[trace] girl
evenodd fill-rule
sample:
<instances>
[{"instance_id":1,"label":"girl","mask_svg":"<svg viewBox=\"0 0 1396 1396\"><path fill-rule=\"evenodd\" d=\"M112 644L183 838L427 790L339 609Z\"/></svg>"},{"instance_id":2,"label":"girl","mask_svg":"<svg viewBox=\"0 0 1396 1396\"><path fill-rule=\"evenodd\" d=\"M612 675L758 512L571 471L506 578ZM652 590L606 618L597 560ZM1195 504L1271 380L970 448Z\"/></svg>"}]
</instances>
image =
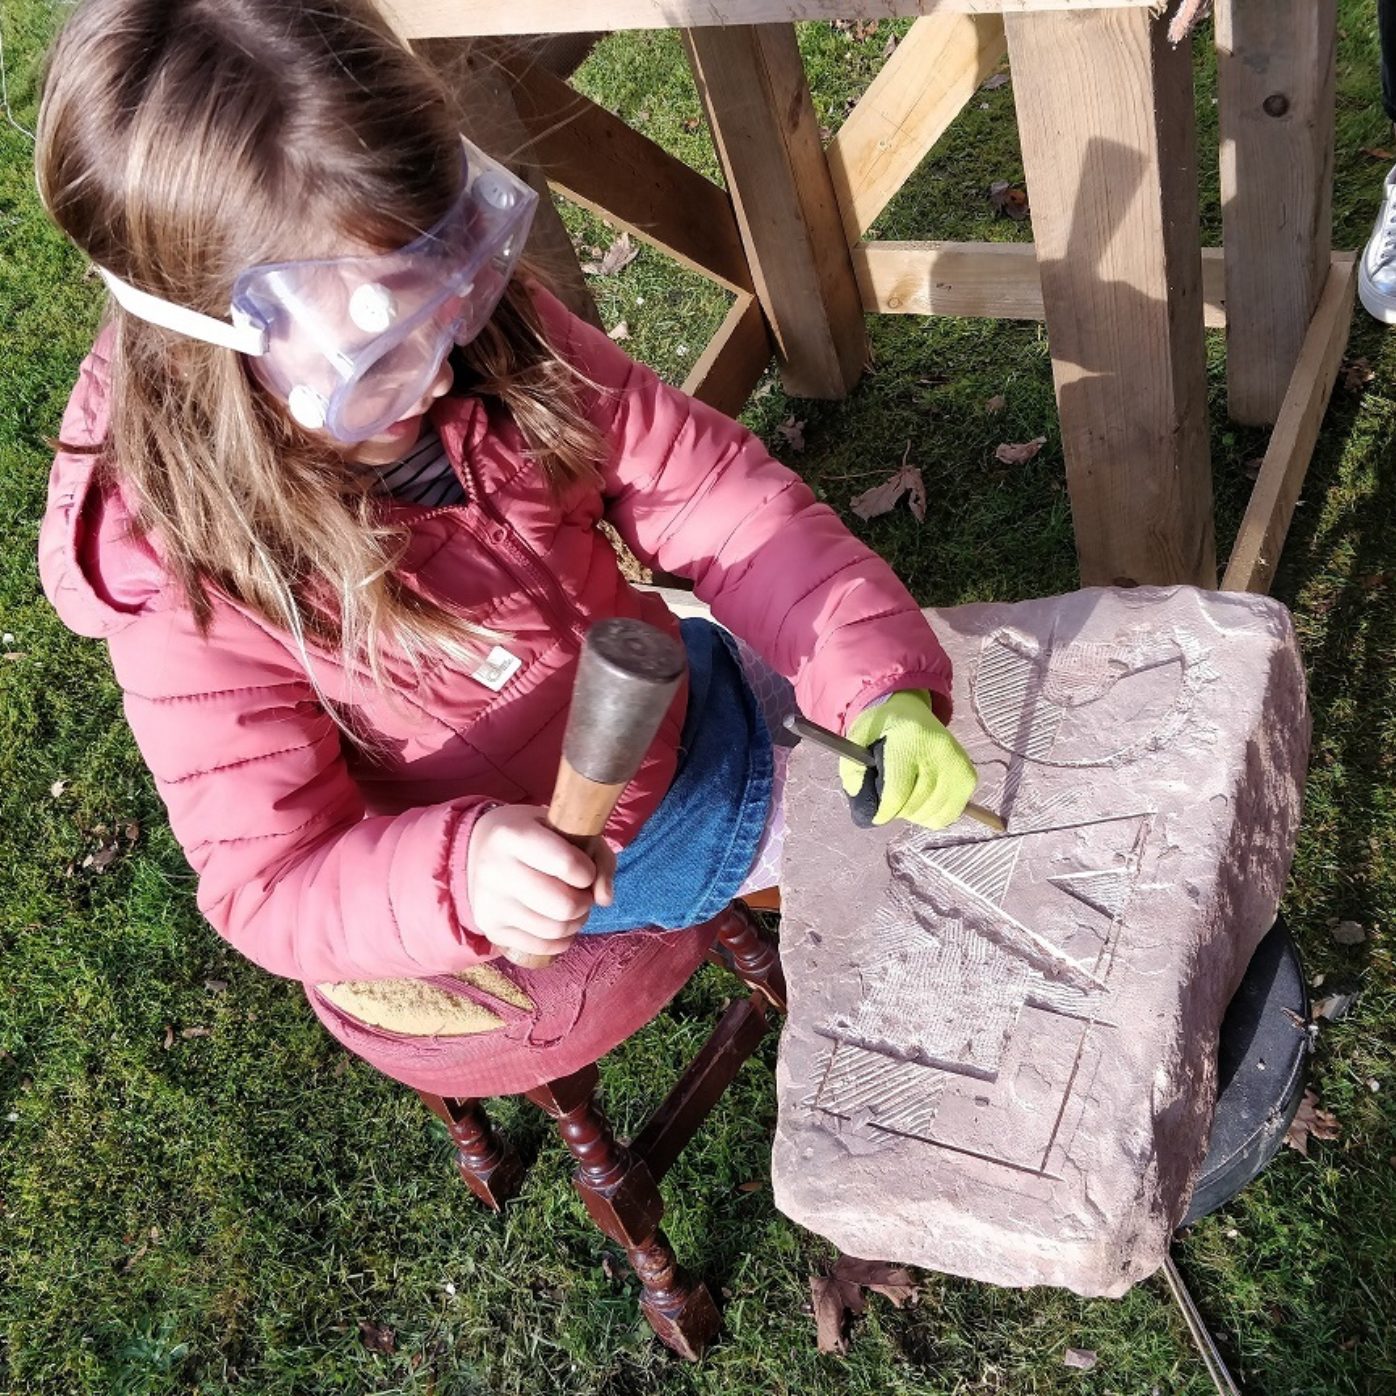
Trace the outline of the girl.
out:
<instances>
[{"instance_id":1,"label":"girl","mask_svg":"<svg viewBox=\"0 0 1396 1396\"><path fill-rule=\"evenodd\" d=\"M701 960L711 934L698 927L746 885L769 885L779 839L778 763L747 669L772 697L786 675L804 712L863 741L885 740L887 779L877 817L951 823L974 788L974 769L947 731L949 664L897 578L743 428L664 384L514 269L533 207L533 192L461 140L449 93L364 0L85 0L50 54L36 155L40 190L50 215L98 267L114 298L65 415L40 545L45 591L72 629L107 640L130 723L199 882L199 907L234 947L273 973L298 979L331 1034L395 1078L436 1095L518 1093L590 1062L657 1014ZM590 856L546 829L539 806L552 788L580 638L600 618L638 617L679 633L662 602L627 585L598 523L605 516L645 562L685 576L747 650L708 622L684 623L690 678ZM505 967L504 950L565 952L546 973Z\"/></svg>"}]
</instances>

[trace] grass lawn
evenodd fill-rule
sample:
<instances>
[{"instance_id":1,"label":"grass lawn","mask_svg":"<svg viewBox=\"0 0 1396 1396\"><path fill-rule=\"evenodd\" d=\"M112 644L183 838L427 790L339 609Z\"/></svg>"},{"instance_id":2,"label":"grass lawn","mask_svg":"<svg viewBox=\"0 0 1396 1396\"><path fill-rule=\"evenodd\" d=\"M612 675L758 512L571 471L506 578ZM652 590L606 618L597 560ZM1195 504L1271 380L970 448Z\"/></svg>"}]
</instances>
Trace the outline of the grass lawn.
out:
<instances>
[{"instance_id":1,"label":"grass lawn","mask_svg":"<svg viewBox=\"0 0 1396 1396\"><path fill-rule=\"evenodd\" d=\"M0 121L0 522L0 1390L63 1396L182 1392L605 1393L1056 1393L1199 1396L1212 1389L1159 1280L1113 1303L1045 1291L1010 1292L927 1274L919 1303L901 1312L874 1298L845 1359L816 1354L807 1279L829 1248L775 1213L766 1180L774 1113L774 1040L753 1062L664 1185L678 1254L725 1296L725 1333L701 1366L684 1366L649 1338L623 1264L611 1264L571 1190L563 1150L531 1112L505 1105L501 1122L539 1155L523 1196L498 1219L477 1208L451 1170L448 1145L413 1096L345 1054L315 1025L298 988L244 964L195 913L192 881L125 726L103 650L62 631L39 592L33 555L48 466L47 447L98 315L97 287L39 214L31 173L35 63L60 8L43 0L10 0L0 12L12 120ZM1361 991L1351 1014L1321 1033L1312 1081L1342 1130L1305 1159L1289 1150L1229 1208L1182 1241L1179 1261L1237 1377L1256 1395L1396 1394L1396 560L1396 342L1358 312L1350 353L1370 361L1371 382L1338 388L1275 589L1294 610L1309 666L1316 727L1306 820L1286 909L1314 974ZM882 318L871 323L877 367L847 403L787 403L774 379L762 386L747 420L837 508L890 471L907 447L924 472L931 509L923 526L903 510L855 529L893 562L925 604L1039 595L1074 585L1074 554L1045 337L1035 325ZM881 237L1029 238L1031 227L993 219L987 185L1022 176L1009 84L980 94L878 223ZM716 173L674 35L637 34L608 39L578 75L581 86L702 169ZM1388 161L1362 152L1393 143L1380 109L1371 0L1341 0L1336 245L1362 245ZM723 313L721 295L645 250L619 275L595 280L607 323L628 322L631 351L680 378ZM620 1130L633 1128L707 1032L732 981L705 969L667 1012L604 1063L605 1098ZM861 41L817 24L801 31L820 118L832 128L877 68L893 23ZM1265 436L1227 424L1220 339L1210 337L1212 446L1223 557ZM1210 61L1198 42L1206 239L1220 239ZM994 446L1044 435L1048 444L1026 467L996 464ZM1342 949L1329 934L1337 917L1371 928L1365 945ZM571 209L578 241L603 246L613 234ZM121 855L102 873L82 863L116 833ZM360 1323L392 1329L393 1352L370 1351ZM1100 1354L1090 1373L1061 1365L1068 1345ZM798 454L774 430L792 414L805 425Z\"/></svg>"}]
</instances>

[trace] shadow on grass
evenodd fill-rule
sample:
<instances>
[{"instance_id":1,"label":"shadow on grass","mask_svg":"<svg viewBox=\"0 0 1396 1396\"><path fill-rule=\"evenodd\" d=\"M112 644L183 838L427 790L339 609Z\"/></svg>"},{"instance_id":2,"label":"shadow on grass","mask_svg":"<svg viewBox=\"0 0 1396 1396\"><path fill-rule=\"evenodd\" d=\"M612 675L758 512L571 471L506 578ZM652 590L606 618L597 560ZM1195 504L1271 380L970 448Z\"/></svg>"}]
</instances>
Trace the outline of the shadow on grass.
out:
<instances>
[{"instance_id":1,"label":"shadow on grass","mask_svg":"<svg viewBox=\"0 0 1396 1396\"><path fill-rule=\"evenodd\" d=\"M1322 641L1305 655L1310 675L1314 762L1312 777L1322 802L1315 811L1330 821L1323 831L1328 850L1344 870L1348 889L1358 891L1360 905L1345 904L1345 916L1380 917L1383 911L1364 884L1373 856L1372 833L1386 820L1394 764L1373 723L1355 721L1355 714L1390 715L1396 700L1396 579L1390 565L1396 554L1396 410L1366 410L1341 388L1304 489L1305 507L1298 510L1286 546L1275 592L1305 620L1322 621ZM1347 479L1347 462L1353 450L1373 465L1361 482ZM1358 323L1355 346L1372 338L1365 325Z\"/></svg>"}]
</instances>

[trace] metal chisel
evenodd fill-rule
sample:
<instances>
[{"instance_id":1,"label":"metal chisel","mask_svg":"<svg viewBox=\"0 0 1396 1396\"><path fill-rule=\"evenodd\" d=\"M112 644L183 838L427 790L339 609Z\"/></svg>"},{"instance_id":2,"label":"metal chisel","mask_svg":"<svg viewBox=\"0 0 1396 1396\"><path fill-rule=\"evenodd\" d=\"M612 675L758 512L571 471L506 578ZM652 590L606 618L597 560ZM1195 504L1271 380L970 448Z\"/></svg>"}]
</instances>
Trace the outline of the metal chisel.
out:
<instances>
[{"instance_id":1,"label":"metal chisel","mask_svg":"<svg viewBox=\"0 0 1396 1396\"><path fill-rule=\"evenodd\" d=\"M874 801L877 779L880 775L880 762L874 748L865 747L811 721L798 713L792 713L786 717L784 725L794 737L810 740L841 756L861 764L874 774ZM965 806L964 815L999 833L1006 832L1006 823L1001 816L971 801ZM863 791L855 800L855 819L858 805L870 791L866 783ZM872 822L869 812L867 822Z\"/></svg>"}]
</instances>

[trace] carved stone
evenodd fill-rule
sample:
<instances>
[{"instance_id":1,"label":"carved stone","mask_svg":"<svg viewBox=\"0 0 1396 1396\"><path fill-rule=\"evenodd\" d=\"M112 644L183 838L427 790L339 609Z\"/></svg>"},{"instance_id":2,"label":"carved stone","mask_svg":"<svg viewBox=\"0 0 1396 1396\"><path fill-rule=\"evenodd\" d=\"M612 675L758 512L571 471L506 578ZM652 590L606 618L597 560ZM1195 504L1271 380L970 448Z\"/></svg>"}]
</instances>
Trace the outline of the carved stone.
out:
<instances>
[{"instance_id":1,"label":"carved stone","mask_svg":"<svg viewBox=\"0 0 1396 1396\"><path fill-rule=\"evenodd\" d=\"M831 754L804 742L789 775L781 947L790 1000L778 1067L779 1118L773 1165L776 1205L852 1255L912 1263L1004 1285L1059 1284L1086 1295L1119 1295L1162 1264L1206 1146L1215 1092L1216 1037L1226 1005L1275 913L1293 853L1310 737L1303 673L1287 611L1260 595L1140 588L926 613L956 665L954 730L981 771L976 800L1007 817L1005 835L964 820L938 835L901 822L874 831L853 828Z\"/></svg>"}]
</instances>

